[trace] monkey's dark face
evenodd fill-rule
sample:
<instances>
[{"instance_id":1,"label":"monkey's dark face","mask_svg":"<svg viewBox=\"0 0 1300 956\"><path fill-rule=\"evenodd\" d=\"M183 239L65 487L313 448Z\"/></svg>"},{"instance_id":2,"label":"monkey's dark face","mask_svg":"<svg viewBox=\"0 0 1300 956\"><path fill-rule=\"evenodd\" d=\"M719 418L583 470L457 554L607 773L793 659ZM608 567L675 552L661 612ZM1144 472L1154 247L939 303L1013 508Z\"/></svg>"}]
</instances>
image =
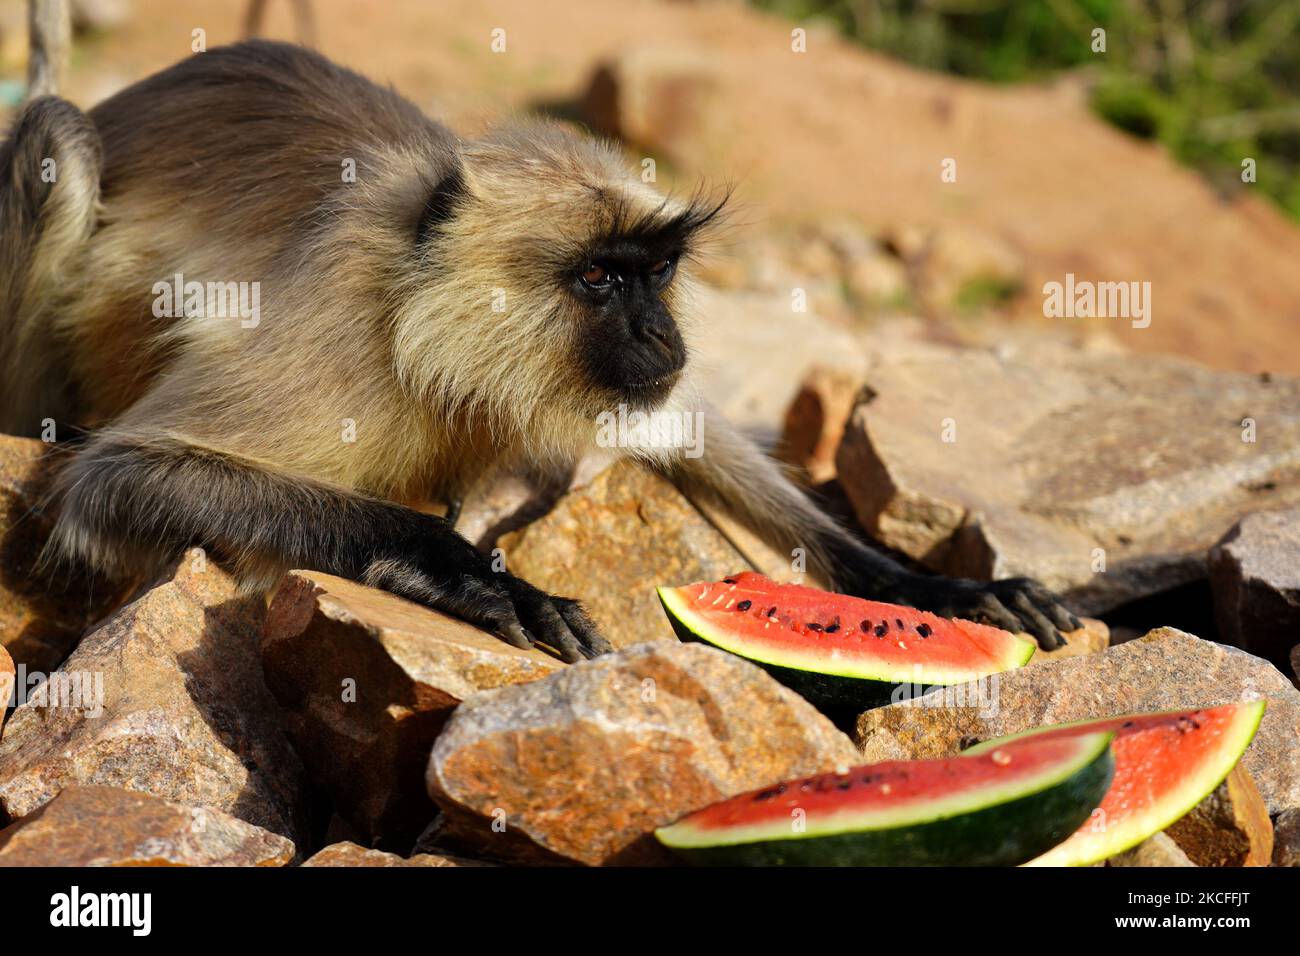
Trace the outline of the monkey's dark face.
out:
<instances>
[{"instance_id":1,"label":"monkey's dark face","mask_svg":"<svg viewBox=\"0 0 1300 956\"><path fill-rule=\"evenodd\" d=\"M599 245L576 266L569 281L572 294L582 303L587 315L580 341L580 360L592 385L635 408L653 408L669 395L687 361L686 346L666 298L682 251L671 244L622 240Z\"/></svg>"}]
</instances>

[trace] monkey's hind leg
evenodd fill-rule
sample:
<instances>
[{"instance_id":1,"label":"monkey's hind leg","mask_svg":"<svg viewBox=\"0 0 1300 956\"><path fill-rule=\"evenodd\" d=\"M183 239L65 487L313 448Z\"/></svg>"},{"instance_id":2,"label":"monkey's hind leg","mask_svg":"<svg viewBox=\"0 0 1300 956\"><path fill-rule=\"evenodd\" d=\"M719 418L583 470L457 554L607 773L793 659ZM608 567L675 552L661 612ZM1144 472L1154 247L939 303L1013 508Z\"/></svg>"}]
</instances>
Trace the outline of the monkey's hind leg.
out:
<instances>
[{"instance_id":1,"label":"monkey's hind leg","mask_svg":"<svg viewBox=\"0 0 1300 956\"><path fill-rule=\"evenodd\" d=\"M83 253L96 222L102 162L99 136L89 119L73 105L56 97L44 97L31 101L20 113L6 141L0 147L0 432L38 436L43 419L64 420L71 412L65 362L53 333L51 320L60 290Z\"/></svg>"},{"instance_id":2,"label":"monkey's hind leg","mask_svg":"<svg viewBox=\"0 0 1300 956\"><path fill-rule=\"evenodd\" d=\"M441 518L310 479L278 472L156 432L131 432L118 428L99 434L80 451L60 475L56 492L62 505L51 544L60 551L104 570L123 564L146 571L191 545L202 546L246 583L261 588L272 586L290 568L311 568L369 584L468 620L521 648L544 642L570 663L610 649L577 602L550 595L501 570Z\"/></svg>"}]
</instances>

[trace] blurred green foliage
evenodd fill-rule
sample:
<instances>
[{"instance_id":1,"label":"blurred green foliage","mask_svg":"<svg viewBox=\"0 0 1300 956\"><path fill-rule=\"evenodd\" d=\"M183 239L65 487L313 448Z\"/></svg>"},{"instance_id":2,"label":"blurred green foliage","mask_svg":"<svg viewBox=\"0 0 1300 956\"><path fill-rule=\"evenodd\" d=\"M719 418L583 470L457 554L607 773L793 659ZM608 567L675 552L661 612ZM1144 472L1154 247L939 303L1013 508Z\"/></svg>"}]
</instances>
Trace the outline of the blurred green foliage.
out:
<instances>
[{"instance_id":1,"label":"blurred green foliage","mask_svg":"<svg viewBox=\"0 0 1300 956\"><path fill-rule=\"evenodd\" d=\"M1244 158L1256 160L1257 187L1300 220L1300 0L749 0L754 5L797 21L818 19L831 22L842 33L914 65L997 82L1037 81L1067 70L1081 71L1089 81L1093 106L1099 115L1131 134L1163 143L1179 159L1199 169L1222 189L1240 185ZM1095 28L1105 29L1105 52L1093 52Z\"/></svg>"}]
</instances>

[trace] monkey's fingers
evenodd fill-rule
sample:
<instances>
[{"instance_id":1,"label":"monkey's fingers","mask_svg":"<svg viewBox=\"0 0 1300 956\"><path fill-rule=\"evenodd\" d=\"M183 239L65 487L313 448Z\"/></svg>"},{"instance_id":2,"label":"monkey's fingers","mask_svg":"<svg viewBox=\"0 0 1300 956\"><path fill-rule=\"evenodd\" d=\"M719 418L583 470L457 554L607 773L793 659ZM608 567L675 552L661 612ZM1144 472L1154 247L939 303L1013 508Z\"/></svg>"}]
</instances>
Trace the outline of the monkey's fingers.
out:
<instances>
[{"instance_id":1,"label":"monkey's fingers","mask_svg":"<svg viewBox=\"0 0 1300 956\"><path fill-rule=\"evenodd\" d=\"M600 634L599 630L579 602L569 598L553 597L552 601L559 610L572 632L577 636L585 655L590 658L612 652L612 645Z\"/></svg>"},{"instance_id":2,"label":"monkey's fingers","mask_svg":"<svg viewBox=\"0 0 1300 956\"><path fill-rule=\"evenodd\" d=\"M1081 620L1064 606L1055 594L1037 582L1030 579L1022 579L1024 590L1037 609L1042 613L1063 633L1080 629L1083 625Z\"/></svg>"},{"instance_id":3,"label":"monkey's fingers","mask_svg":"<svg viewBox=\"0 0 1300 956\"><path fill-rule=\"evenodd\" d=\"M575 663L584 659L583 649L564 619L546 594L530 587L524 587L517 596L517 608L539 641L555 649L566 663Z\"/></svg>"},{"instance_id":4,"label":"monkey's fingers","mask_svg":"<svg viewBox=\"0 0 1300 956\"><path fill-rule=\"evenodd\" d=\"M524 649L529 649L534 646L533 639L529 633L518 623L505 624L504 630L498 631L498 636L511 645Z\"/></svg>"},{"instance_id":5,"label":"monkey's fingers","mask_svg":"<svg viewBox=\"0 0 1300 956\"><path fill-rule=\"evenodd\" d=\"M965 618L1013 632L1018 632L1024 630L1019 617L1005 607L998 597L990 592L984 592L971 606L969 612L963 612L960 607L954 607L949 611L940 611L941 616Z\"/></svg>"},{"instance_id":6,"label":"monkey's fingers","mask_svg":"<svg viewBox=\"0 0 1300 956\"><path fill-rule=\"evenodd\" d=\"M1063 646L1067 643L1063 633L1081 628L1082 623L1062 605L1059 599L1049 590L1037 582L1026 578L1014 578L994 582L989 588L1000 600L1002 604L1018 616L1023 625L1020 629L1032 634L1044 650L1051 650Z\"/></svg>"},{"instance_id":7,"label":"monkey's fingers","mask_svg":"<svg viewBox=\"0 0 1300 956\"><path fill-rule=\"evenodd\" d=\"M432 588L434 597L425 597L424 602L437 609L454 615L493 633L511 645L524 649L533 648L535 638L525 627L507 590L497 581L484 581L467 574L462 576L456 588Z\"/></svg>"},{"instance_id":8,"label":"monkey's fingers","mask_svg":"<svg viewBox=\"0 0 1300 956\"><path fill-rule=\"evenodd\" d=\"M1051 650L1063 646L1065 642L1058 630L1024 593L1016 593L1012 598L1012 609L1019 615L1023 630L1033 635L1044 650Z\"/></svg>"}]
</instances>

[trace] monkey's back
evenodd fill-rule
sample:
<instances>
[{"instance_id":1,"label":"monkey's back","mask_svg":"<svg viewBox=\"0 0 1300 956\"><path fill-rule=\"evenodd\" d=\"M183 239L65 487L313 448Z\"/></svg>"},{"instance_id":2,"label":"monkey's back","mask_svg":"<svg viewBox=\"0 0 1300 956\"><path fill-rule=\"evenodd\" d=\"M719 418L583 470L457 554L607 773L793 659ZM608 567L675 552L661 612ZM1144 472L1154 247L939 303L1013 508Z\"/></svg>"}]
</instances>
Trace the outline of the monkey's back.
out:
<instances>
[{"instance_id":1,"label":"monkey's back","mask_svg":"<svg viewBox=\"0 0 1300 956\"><path fill-rule=\"evenodd\" d=\"M71 359L86 425L115 418L141 396L176 353L166 334L175 317L156 316L154 284L181 275L186 281L252 283L289 273L350 205L348 192L396 155L416 156L435 166L454 149L455 136L397 94L304 49L284 43L252 41L201 53L127 88L94 108L89 115L102 140L101 217L87 249L81 281L74 283L59 321L74 352Z\"/></svg>"}]
</instances>

